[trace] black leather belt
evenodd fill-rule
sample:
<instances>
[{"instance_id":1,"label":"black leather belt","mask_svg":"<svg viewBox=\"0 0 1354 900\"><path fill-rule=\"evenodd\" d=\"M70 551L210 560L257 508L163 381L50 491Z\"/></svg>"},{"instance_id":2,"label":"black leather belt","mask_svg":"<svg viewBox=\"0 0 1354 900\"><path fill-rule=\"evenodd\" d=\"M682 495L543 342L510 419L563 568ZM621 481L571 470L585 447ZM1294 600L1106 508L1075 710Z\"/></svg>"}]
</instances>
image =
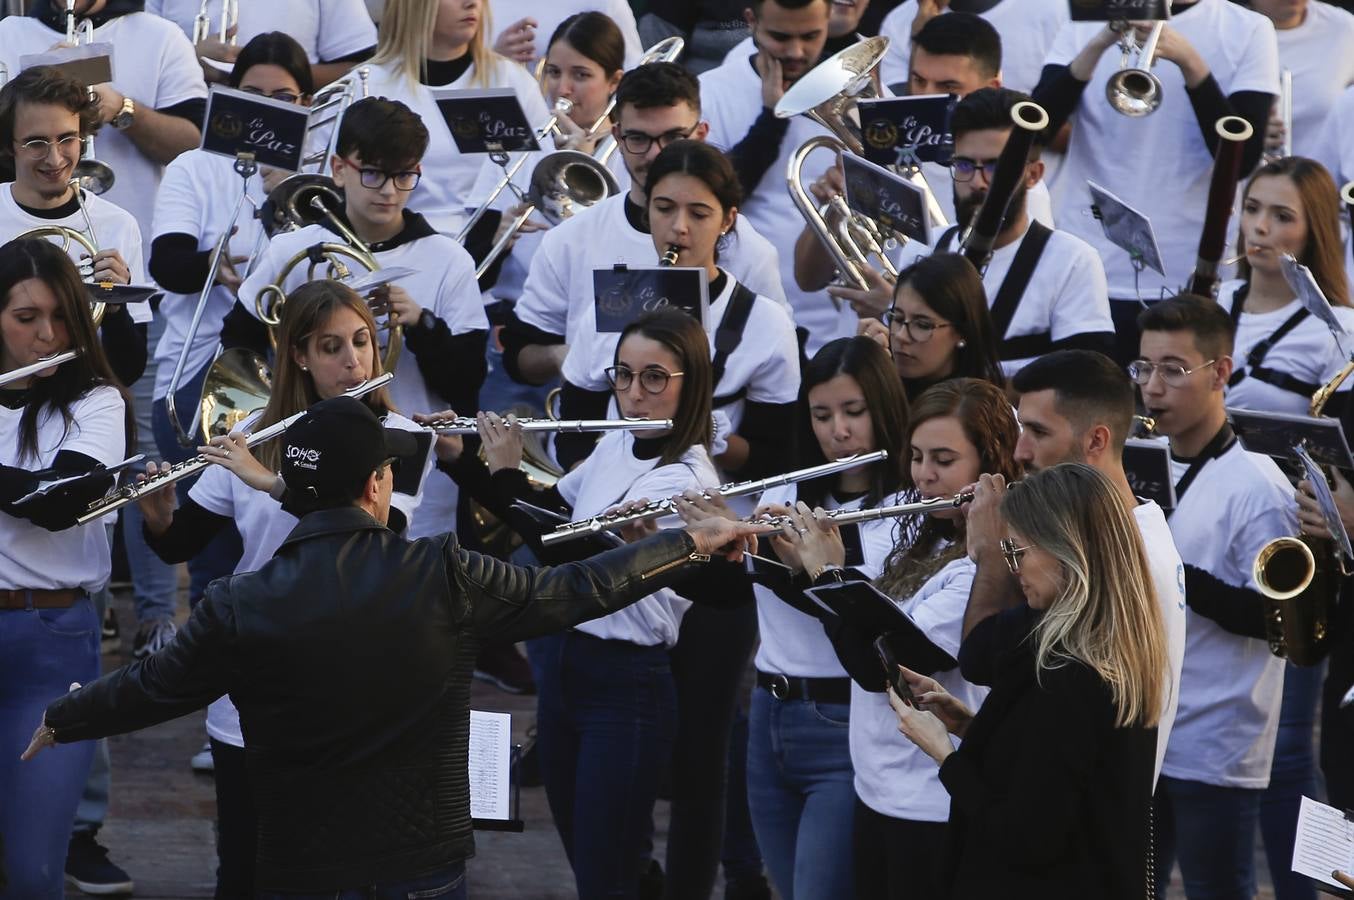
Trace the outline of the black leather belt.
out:
<instances>
[{"instance_id":1,"label":"black leather belt","mask_svg":"<svg viewBox=\"0 0 1354 900\"><path fill-rule=\"evenodd\" d=\"M757 671L757 685L768 690L773 697L779 700L806 700L816 702L840 704L849 704L851 695L850 678L794 678L779 674L771 674Z\"/></svg>"}]
</instances>

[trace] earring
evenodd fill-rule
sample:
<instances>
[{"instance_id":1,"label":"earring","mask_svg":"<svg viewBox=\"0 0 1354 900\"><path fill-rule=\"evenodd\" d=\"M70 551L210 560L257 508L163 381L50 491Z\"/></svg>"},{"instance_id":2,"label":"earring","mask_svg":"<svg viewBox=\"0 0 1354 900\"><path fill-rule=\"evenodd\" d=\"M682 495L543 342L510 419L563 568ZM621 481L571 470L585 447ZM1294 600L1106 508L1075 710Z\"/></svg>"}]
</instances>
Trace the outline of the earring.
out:
<instances>
[{"instance_id":1,"label":"earring","mask_svg":"<svg viewBox=\"0 0 1354 900\"><path fill-rule=\"evenodd\" d=\"M957 342L957 348L962 349L966 346L966 341L962 340Z\"/></svg>"},{"instance_id":2,"label":"earring","mask_svg":"<svg viewBox=\"0 0 1354 900\"><path fill-rule=\"evenodd\" d=\"M301 369L304 373L309 371L307 366L303 365L302 364Z\"/></svg>"}]
</instances>

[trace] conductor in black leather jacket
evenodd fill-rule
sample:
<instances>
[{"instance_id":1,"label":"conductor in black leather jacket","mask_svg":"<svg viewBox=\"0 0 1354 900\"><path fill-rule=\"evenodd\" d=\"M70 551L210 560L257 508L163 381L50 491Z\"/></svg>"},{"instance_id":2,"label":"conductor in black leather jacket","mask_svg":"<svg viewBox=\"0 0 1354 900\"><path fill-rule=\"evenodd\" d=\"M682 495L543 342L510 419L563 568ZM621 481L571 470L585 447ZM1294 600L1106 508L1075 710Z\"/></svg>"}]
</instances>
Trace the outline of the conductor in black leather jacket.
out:
<instances>
[{"instance_id":1,"label":"conductor in black leather jacket","mask_svg":"<svg viewBox=\"0 0 1354 900\"><path fill-rule=\"evenodd\" d=\"M423 887L440 878L463 879L463 860L473 854L467 766L471 669L481 640L515 641L556 631L613 611L696 572L714 554L737 558L759 529L725 520L703 522L682 531L668 531L578 563L545 569L522 569L462 549L452 534L410 542L385 529L392 479L386 465L405 451L395 443L409 434L385 431L365 405L348 397L321 401L283 436L287 507L304 516L273 558L261 570L214 581L176 638L164 649L52 702L25 758L50 745L133 731L189 713L228 693L240 712L259 825L257 884L264 895L396 886Z\"/></svg>"}]
</instances>

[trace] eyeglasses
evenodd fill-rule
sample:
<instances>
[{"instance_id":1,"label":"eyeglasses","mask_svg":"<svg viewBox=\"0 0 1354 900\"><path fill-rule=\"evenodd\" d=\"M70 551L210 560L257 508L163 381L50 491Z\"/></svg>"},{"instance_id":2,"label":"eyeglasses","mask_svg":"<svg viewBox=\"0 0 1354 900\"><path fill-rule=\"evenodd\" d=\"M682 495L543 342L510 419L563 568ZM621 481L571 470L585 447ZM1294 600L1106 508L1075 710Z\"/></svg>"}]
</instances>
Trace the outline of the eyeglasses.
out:
<instances>
[{"instance_id":1,"label":"eyeglasses","mask_svg":"<svg viewBox=\"0 0 1354 900\"><path fill-rule=\"evenodd\" d=\"M973 178L977 171L981 168L989 184L994 176L998 161L994 159L990 160L977 160L965 157L956 156L951 159L950 164L952 179L957 182L968 182Z\"/></svg>"},{"instance_id":2,"label":"eyeglasses","mask_svg":"<svg viewBox=\"0 0 1354 900\"><path fill-rule=\"evenodd\" d=\"M247 93L272 99L285 103L297 103L304 95L288 90L266 91L253 87L242 87L238 89Z\"/></svg>"},{"instance_id":3,"label":"eyeglasses","mask_svg":"<svg viewBox=\"0 0 1354 900\"><path fill-rule=\"evenodd\" d=\"M44 139L34 139L18 145L27 157L34 160L42 160L48 156L50 149L54 144L59 150L77 147L81 139L78 135L68 135L55 141L51 141Z\"/></svg>"},{"instance_id":4,"label":"eyeglasses","mask_svg":"<svg viewBox=\"0 0 1354 900\"><path fill-rule=\"evenodd\" d=\"M635 155L647 153L653 144L657 143L660 151L676 140L689 138L694 132L699 124L699 122L684 131L672 131L655 137L642 132L623 132L619 139L627 151Z\"/></svg>"},{"instance_id":5,"label":"eyeglasses","mask_svg":"<svg viewBox=\"0 0 1354 900\"><path fill-rule=\"evenodd\" d=\"M360 167L347 160L340 157L340 162L344 165L358 171L361 184L365 188L373 190L381 190L389 180L393 180L396 188L401 191L406 192L414 190L421 178L421 173L417 171L405 171L390 173L374 168Z\"/></svg>"},{"instance_id":6,"label":"eyeglasses","mask_svg":"<svg viewBox=\"0 0 1354 900\"><path fill-rule=\"evenodd\" d=\"M915 343L925 343L931 339L937 329L953 327L950 323L936 322L928 318L914 317L910 319L905 317L903 311L895 307L890 307L880 317L881 321L892 330L906 330L909 339Z\"/></svg>"},{"instance_id":7,"label":"eyeglasses","mask_svg":"<svg viewBox=\"0 0 1354 900\"><path fill-rule=\"evenodd\" d=\"M1020 561L1030 548L1029 546L1017 546L1013 540L1007 539L1000 539L999 544L1003 556L1010 572L1018 575L1020 570Z\"/></svg>"},{"instance_id":8,"label":"eyeglasses","mask_svg":"<svg viewBox=\"0 0 1354 900\"><path fill-rule=\"evenodd\" d=\"M667 387L671 379L686 374L682 371L671 372L655 367L647 367L637 374L642 391L652 394L661 394ZM628 367L616 365L605 369L605 373L612 386L619 391L625 391L630 388L636 376L635 372Z\"/></svg>"},{"instance_id":9,"label":"eyeglasses","mask_svg":"<svg viewBox=\"0 0 1354 900\"><path fill-rule=\"evenodd\" d=\"M1131 361L1127 367L1127 371L1133 381L1140 386L1146 386L1150 381L1154 372L1159 373L1166 386L1179 387L1184 385L1189 375L1214 365L1219 360L1215 358L1191 369L1187 369L1176 363L1153 363L1142 359Z\"/></svg>"}]
</instances>

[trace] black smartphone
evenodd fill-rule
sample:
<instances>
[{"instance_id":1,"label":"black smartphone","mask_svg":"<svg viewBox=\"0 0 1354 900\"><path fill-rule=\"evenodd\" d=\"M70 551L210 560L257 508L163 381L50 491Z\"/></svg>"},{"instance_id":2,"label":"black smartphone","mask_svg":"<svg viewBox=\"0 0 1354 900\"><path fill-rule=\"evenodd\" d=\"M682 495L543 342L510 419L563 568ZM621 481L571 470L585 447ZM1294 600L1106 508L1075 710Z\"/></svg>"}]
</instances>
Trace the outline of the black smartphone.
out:
<instances>
[{"instance_id":1,"label":"black smartphone","mask_svg":"<svg viewBox=\"0 0 1354 900\"><path fill-rule=\"evenodd\" d=\"M874 640L873 645L885 672L887 683L902 700L912 706L916 707L916 700L905 678L895 657L887 643L887 636L881 635Z\"/></svg>"}]
</instances>

